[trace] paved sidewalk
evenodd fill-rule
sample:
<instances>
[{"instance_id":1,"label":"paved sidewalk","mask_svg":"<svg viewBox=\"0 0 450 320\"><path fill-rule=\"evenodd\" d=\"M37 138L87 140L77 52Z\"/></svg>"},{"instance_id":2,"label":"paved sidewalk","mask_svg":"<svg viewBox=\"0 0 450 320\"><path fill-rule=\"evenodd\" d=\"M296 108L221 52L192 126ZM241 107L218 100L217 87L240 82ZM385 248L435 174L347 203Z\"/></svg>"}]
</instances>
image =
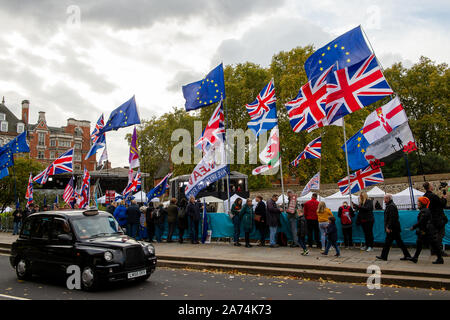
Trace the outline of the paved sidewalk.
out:
<instances>
[{"instance_id":1,"label":"paved sidewalk","mask_svg":"<svg viewBox=\"0 0 450 320\"><path fill-rule=\"evenodd\" d=\"M435 265L431 263L437 258L431 255L428 249L423 250L417 264L407 261L401 261L402 254L399 248L391 248L388 261L381 261L375 258L381 253L381 248L376 248L371 252L361 251L358 246L351 249L341 248L341 257L335 257L335 250L331 249L328 256L323 256L317 248L311 248L309 256L301 256L301 248L280 247L276 248L252 246L251 248L242 247L236 247L231 243L213 241L209 244L194 245L187 242L181 244L177 242L169 243L154 243L158 259L162 262L189 266L195 264L208 268L214 265L225 265L245 270L245 266L259 267L276 270L283 268L290 270L310 270L321 273L325 276L334 272L344 272L365 274L368 267L372 265L379 266L383 275L389 274L395 277L400 276L404 279L418 277L423 278L446 279L446 283L450 283L450 258L445 258L445 265ZM7 233L0 233L0 247L8 247L17 237ZM415 248L409 248L410 253L414 254Z\"/></svg>"}]
</instances>

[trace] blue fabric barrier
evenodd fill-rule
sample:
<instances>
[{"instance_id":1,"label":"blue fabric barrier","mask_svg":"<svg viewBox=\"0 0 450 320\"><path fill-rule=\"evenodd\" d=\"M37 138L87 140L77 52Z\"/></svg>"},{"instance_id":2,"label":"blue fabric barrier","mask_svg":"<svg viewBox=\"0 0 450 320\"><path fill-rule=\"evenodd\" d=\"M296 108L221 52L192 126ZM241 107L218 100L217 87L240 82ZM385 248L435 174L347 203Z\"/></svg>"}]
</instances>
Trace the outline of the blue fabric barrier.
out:
<instances>
[{"instance_id":1,"label":"blue fabric barrier","mask_svg":"<svg viewBox=\"0 0 450 320\"><path fill-rule=\"evenodd\" d=\"M212 231L212 238L232 238L234 229L231 219L226 213L207 213L209 226ZM406 244L415 244L417 237L414 231L408 229L417 222L418 211L410 210L400 210L399 214L402 231L401 233L402 239ZM385 239L384 220L384 211L374 211L375 221L373 230L375 243L384 243ZM287 214L283 212L281 216L281 227L278 228L277 232L284 232L291 241L292 237L288 220ZM355 224L356 216L353 220L353 242L364 242L364 235L361 227ZM337 216L337 212L332 212L335 217L338 231L338 241L343 242L342 228L340 220ZM446 245L450 245L450 222L446 226L446 233L443 242ZM260 239L260 234L255 228L250 235L250 239ZM168 229L167 220L165 224L163 239L167 239ZM178 239L178 229L176 229L173 236L173 240ZM184 238L189 240L189 229L185 231ZM446 214L450 221L450 210L445 210ZM245 237L241 227L241 238ZM199 238L201 238L201 229L199 229ZM146 234L146 231L142 231L141 235ZM267 234L266 240L270 236ZM201 227L201 223L198 225Z\"/></svg>"}]
</instances>

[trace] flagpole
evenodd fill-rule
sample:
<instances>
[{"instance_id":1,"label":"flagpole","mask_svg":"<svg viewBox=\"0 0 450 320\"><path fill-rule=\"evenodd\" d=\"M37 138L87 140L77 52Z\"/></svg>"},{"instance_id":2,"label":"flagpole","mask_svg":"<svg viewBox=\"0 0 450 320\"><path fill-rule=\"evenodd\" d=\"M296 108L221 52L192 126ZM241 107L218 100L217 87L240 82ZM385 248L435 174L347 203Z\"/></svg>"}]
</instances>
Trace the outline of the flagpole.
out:
<instances>
[{"instance_id":1,"label":"flagpole","mask_svg":"<svg viewBox=\"0 0 450 320\"><path fill-rule=\"evenodd\" d=\"M227 133L228 131L228 109L226 101L226 97L225 100L222 100L225 106L226 125L225 132L225 141L226 139L225 146L225 160L228 166L229 171L227 174L227 197L228 205L227 214L229 214L231 209L230 190L230 176L229 172L231 172L230 166L228 162L228 150L229 150Z\"/></svg>"},{"instance_id":2,"label":"flagpole","mask_svg":"<svg viewBox=\"0 0 450 320\"><path fill-rule=\"evenodd\" d=\"M352 203L351 192L351 182L349 166L348 158L347 143L346 132L345 125L345 121L344 117L342 117L343 121L343 125L344 143L345 149L346 163L348 178L349 197L349 203L350 207Z\"/></svg>"}]
</instances>

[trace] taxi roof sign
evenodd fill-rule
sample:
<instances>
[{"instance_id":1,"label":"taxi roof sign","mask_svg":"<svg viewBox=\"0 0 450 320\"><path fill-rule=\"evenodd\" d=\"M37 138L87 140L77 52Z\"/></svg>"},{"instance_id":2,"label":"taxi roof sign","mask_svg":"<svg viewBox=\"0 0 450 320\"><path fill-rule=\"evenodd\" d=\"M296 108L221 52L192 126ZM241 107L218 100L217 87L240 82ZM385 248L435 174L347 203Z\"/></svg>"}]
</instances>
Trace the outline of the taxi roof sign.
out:
<instances>
[{"instance_id":1,"label":"taxi roof sign","mask_svg":"<svg viewBox=\"0 0 450 320\"><path fill-rule=\"evenodd\" d=\"M98 211L97 207L90 207L90 208L84 211L83 210L83 214L87 216L91 216L98 215L99 212Z\"/></svg>"}]
</instances>

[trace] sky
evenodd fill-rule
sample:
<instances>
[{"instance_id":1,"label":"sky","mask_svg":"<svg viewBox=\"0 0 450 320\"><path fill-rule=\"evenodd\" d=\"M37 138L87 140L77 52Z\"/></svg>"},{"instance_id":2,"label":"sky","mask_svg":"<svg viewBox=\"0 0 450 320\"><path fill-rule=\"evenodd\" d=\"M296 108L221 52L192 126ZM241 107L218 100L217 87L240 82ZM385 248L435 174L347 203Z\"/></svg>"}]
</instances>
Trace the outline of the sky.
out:
<instances>
[{"instance_id":1,"label":"sky","mask_svg":"<svg viewBox=\"0 0 450 320\"><path fill-rule=\"evenodd\" d=\"M160 115L184 104L181 86L201 79L212 68L221 62L227 65L250 61L267 68L273 55L280 51L311 44L318 48L356 26L361 25L382 65L386 68L396 62L401 62L408 67L416 63L422 54L439 63L450 61L449 21L450 5L449 1L395 1L269 0L136 0L132 1L80 0L14 0L0 0L0 96L5 96L6 104L20 118L21 100L30 100L30 123L37 123L38 111L45 111L48 126L65 126L69 117L81 120L90 120L92 129L102 112L107 120L111 111L135 95L141 120ZM128 144L123 138L134 129L128 127L115 132L107 132L108 154L113 167L128 165Z\"/></svg>"}]
</instances>

